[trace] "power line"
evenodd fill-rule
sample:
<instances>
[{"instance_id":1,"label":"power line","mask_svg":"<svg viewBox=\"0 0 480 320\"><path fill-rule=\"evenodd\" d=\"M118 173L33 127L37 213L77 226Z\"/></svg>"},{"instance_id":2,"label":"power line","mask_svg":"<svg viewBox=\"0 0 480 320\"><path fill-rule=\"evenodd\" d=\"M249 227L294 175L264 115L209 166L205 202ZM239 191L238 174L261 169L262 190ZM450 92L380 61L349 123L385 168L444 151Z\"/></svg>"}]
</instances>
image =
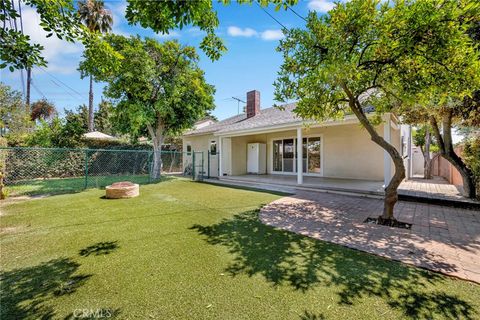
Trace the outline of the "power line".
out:
<instances>
[{"instance_id":1,"label":"power line","mask_svg":"<svg viewBox=\"0 0 480 320\"><path fill-rule=\"evenodd\" d=\"M31 84L35 90L36 91L45 99L46 99L45 95L41 92L41 90L37 87L33 81L32 80Z\"/></svg>"},{"instance_id":2,"label":"power line","mask_svg":"<svg viewBox=\"0 0 480 320\"><path fill-rule=\"evenodd\" d=\"M76 100L81 102L82 104L84 101L73 95L69 92L68 91L64 91L63 93L62 91L62 94L66 94L70 96L74 99L76 99ZM62 86L58 84L58 83L53 80L50 81L60 88L62 88Z\"/></svg>"},{"instance_id":3,"label":"power line","mask_svg":"<svg viewBox=\"0 0 480 320\"><path fill-rule=\"evenodd\" d=\"M297 16L306 22L307 22L307 19L299 14L289 6L287 6L289 5L285 6Z\"/></svg>"},{"instance_id":4,"label":"power line","mask_svg":"<svg viewBox=\"0 0 480 320\"><path fill-rule=\"evenodd\" d=\"M38 68L43 71L49 75L51 77L70 90L75 93L82 99L84 98L82 94L81 94L76 90L72 88L53 75L45 69L41 67Z\"/></svg>"},{"instance_id":5,"label":"power line","mask_svg":"<svg viewBox=\"0 0 480 320\"><path fill-rule=\"evenodd\" d=\"M272 15L262 7L258 1L255 1L255 2L260 8L262 10L269 16L284 29L288 30L288 28L284 25Z\"/></svg>"}]
</instances>

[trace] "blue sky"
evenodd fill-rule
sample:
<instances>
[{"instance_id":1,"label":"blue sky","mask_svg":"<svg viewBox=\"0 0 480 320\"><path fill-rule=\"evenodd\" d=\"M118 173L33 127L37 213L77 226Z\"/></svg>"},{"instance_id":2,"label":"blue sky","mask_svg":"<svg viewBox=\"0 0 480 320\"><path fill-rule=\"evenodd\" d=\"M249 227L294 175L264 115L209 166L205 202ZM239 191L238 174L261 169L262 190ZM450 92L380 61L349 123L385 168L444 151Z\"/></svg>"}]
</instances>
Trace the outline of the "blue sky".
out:
<instances>
[{"instance_id":1,"label":"blue sky","mask_svg":"<svg viewBox=\"0 0 480 320\"><path fill-rule=\"evenodd\" d=\"M216 87L215 101L217 109L212 113L221 119L237 114L237 102L230 98L234 96L245 100L246 91L255 89L261 91L261 107L266 108L273 104L273 84L282 61L281 55L275 50L282 35L281 26L257 5L240 5L234 2L230 6L225 6L215 3L220 22L217 32L225 41L228 50L219 61L212 62L198 49L200 56L200 66L204 70L208 82ZM75 109L79 104L88 104L88 79L81 79L77 68L84 47L79 43L72 44L52 37L46 39L45 32L38 26L39 20L33 9L26 7L23 11L25 33L29 34L34 42L42 44L45 48L43 54L49 63L47 68L37 68L33 69L32 102L43 97L54 102L61 115L65 109ZM161 41L176 39L183 44L197 46L204 35L200 30L188 26L182 30L174 30L168 35L159 35L141 27L128 25L124 17L126 1L106 1L105 3L112 13L114 18L113 32L125 35L138 35L152 37ZM333 7L333 2L322 0L312 0L308 1L300 1L293 9L302 16L307 16L309 9L324 13ZM291 11L275 11L273 6L269 6L266 10L288 28L304 26L305 22ZM13 73L7 70L0 70L1 81L20 91L24 90L21 73L17 70ZM96 107L102 96L104 83L96 83L94 89Z\"/></svg>"}]
</instances>

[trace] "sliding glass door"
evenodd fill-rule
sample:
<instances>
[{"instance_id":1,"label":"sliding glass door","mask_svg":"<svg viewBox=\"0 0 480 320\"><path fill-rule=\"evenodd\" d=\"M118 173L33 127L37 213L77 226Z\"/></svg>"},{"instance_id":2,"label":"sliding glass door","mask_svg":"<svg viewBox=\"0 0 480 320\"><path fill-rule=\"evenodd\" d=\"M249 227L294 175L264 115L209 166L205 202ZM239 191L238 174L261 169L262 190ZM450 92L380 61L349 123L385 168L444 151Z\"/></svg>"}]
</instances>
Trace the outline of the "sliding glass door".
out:
<instances>
[{"instance_id":1,"label":"sliding glass door","mask_svg":"<svg viewBox=\"0 0 480 320\"><path fill-rule=\"evenodd\" d=\"M283 141L281 140L276 140L274 141L273 142L273 171L280 172L284 171L283 170Z\"/></svg>"},{"instance_id":2,"label":"sliding glass door","mask_svg":"<svg viewBox=\"0 0 480 320\"><path fill-rule=\"evenodd\" d=\"M291 138L286 139L273 140L273 172L292 173L297 172L297 161L298 155L296 146L298 142L297 139ZM303 139L302 144L303 152L303 173L321 174L321 137L308 137Z\"/></svg>"},{"instance_id":3,"label":"sliding glass door","mask_svg":"<svg viewBox=\"0 0 480 320\"><path fill-rule=\"evenodd\" d=\"M295 147L294 140L292 139L284 139L283 142L283 172L295 172Z\"/></svg>"}]
</instances>

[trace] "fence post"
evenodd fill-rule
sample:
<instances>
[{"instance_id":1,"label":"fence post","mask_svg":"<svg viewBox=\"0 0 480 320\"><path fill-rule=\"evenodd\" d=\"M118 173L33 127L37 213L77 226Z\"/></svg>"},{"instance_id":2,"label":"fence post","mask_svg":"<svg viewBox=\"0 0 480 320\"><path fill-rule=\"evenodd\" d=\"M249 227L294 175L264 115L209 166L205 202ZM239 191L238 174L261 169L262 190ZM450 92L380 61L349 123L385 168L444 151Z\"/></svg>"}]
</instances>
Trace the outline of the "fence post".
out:
<instances>
[{"instance_id":1,"label":"fence post","mask_svg":"<svg viewBox=\"0 0 480 320\"><path fill-rule=\"evenodd\" d=\"M209 180L210 176L210 150L207 150L207 177Z\"/></svg>"},{"instance_id":2,"label":"fence post","mask_svg":"<svg viewBox=\"0 0 480 320\"><path fill-rule=\"evenodd\" d=\"M148 176L148 183L151 183L151 170L152 172L151 163L151 152L148 152L147 157Z\"/></svg>"},{"instance_id":3,"label":"fence post","mask_svg":"<svg viewBox=\"0 0 480 320\"><path fill-rule=\"evenodd\" d=\"M202 150L201 155L202 153L201 169L201 179L203 182L204 174L204 153Z\"/></svg>"},{"instance_id":4,"label":"fence post","mask_svg":"<svg viewBox=\"0 0 480 320\"><path fill-rule=\"evenodd\" d=\"M192 180L195 180L195 153L193 149L192 150Z\"/></svg>"},{"instance_id":5,"label":"fence post","mask_svg":"<svg viewBox=\"0 0 480 320\"><path fill-rule=\"evenodd\" d=\"M84 189L87 189L88 185L88 149L85 149L85 182Z\"/></svg>"}]
</instances>

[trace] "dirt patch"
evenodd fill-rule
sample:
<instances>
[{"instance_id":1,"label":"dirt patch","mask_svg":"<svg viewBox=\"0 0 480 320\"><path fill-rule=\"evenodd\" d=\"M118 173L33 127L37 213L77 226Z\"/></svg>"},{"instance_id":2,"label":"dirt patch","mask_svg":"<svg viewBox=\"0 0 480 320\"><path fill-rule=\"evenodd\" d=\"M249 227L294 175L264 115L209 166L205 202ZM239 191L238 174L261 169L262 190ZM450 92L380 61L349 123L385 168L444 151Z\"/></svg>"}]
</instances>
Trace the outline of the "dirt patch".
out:
<instances>
[{"instance_id":1,"label":"dirt patch","mask_svg":"<svg viewBox=\"0 0 480 320\"><path fill-rule=\"evenodd\" d=\"M0 227L0 235L14 234L25 230L27 229L27 226L17 226L15 227Z\"/></svg>"},{"instance_id":2,"label":"dirt patch","mask_svg":"<svg viewBox=\"0 0 480 320\"><path fill-rule=\"evenodd\" d=\"M2 207L4 205L12 204L13 203L17 203L30 200L41 199L50 196L49 194L42 194L44 195L24 196L26 195L21 196L9 197L3 200L0 200L0 207ZM0 214L1 215L2 215L1 211Z\"/></svg>"}]
</instances>

